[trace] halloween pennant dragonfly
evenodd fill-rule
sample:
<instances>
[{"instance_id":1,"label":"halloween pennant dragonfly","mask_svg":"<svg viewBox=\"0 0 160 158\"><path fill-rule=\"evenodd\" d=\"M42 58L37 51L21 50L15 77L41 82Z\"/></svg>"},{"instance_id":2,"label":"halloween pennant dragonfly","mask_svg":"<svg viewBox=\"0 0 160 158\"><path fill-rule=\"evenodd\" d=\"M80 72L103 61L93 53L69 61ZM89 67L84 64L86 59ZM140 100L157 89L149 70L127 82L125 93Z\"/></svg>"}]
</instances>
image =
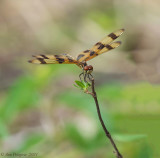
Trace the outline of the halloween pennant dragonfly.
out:
<instances>
[{"instance_id":1,"label":"halloween pennant dragonfly","mask_svg":"<svg viewBox=\"0 0 160 158\"><path fill-rule=\"evenodd\" d=\"M119 41L112 42L116 39L124 32L124 29L121 29L114 32L113 32L108 35L103 39L97 43L90 49L84 51L79 54L75 60L72 56L71 56L67 54L53 55L38 55L32 56L36 58L32 60L29 60L28 62L36 64L75 64L80 67L83 71L79 76L81 78L80 76L83 74L85 82L87 76L90 80L90 76L92 77L91 72L92 74L93 68L91 65L87 65L87 63L86 62L99 55L120 46L121 42Z\"/></svg>"}]
</instances>

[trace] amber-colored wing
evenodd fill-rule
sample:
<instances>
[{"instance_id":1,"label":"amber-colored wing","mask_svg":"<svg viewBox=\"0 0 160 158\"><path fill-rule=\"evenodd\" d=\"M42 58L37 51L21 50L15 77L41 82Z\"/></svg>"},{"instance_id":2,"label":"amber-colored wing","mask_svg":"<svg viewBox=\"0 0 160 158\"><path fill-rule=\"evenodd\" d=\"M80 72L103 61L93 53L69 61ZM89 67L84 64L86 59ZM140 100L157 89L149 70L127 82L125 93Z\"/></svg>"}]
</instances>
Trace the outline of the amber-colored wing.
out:
<instances>
[{"instance_id":1,"label":"amber-colored wing","mask_svg":"<svg viewBox=\"0 0 160 158\"><path fill-rule=\"evenodd\" d=\"M30 60L28 62L36 64L76 64L78 63L77 60L74 59L74 58L67 54L64 54L60 55L42 55L32 56L36 58L32 60Z\"/></svg>"},{"instance_id":2,"label":"amber-colored wing","mask_svg":"<svg viewBox=\"0 0 160 158\"><path fill-rule=\"evenodd\" d=\"M120 41L114 42L112 41L118 38L124 31L124 29L121 29L116 31L112 33L111 33L108 35L103 39L99 42L94 45L91 49L87 50L84 51L79 54L77 58L77 62L78 60L79 62L91 60L93 58L101 54L117 47L122 43ZM112 42L114 43L111 43Z\"/></svg>"}]
</instances>

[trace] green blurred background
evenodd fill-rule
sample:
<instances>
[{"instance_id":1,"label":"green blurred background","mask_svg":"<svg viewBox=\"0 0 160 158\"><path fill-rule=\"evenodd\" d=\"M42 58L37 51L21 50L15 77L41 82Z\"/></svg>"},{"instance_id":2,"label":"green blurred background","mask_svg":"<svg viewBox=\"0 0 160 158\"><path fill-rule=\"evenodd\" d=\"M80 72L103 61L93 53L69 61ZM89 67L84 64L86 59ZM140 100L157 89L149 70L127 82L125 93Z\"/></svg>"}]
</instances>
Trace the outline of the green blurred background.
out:
<instances>
[{"instance_id":1,"label":"green blurred background","mask_svg":"<svg viewBox=\"0 0 160 158\"><path fill-rule=\"evenodd\" d=\"M99 122L94 102L91 96L85 94L73 86L74 81L77 80L81 71L76 65L32 65L27 62L31 57L31 55L42 54L53 54L68 53L75 56L82 51L87 49L100 40L106 35L120 28L125 28L125 32L118 40L122 40L122 45L118 48L95 58L88 63L94 66L93 74L96 81L96 89L104 120L116 143L124 158L156 158L160 157L160 91L160 25L160 1L156 0L124 0L120 1L116 0L36 0L1 0L0 3L0 154L13 153L21 154L38 153L37 158L114 158L113 149L108 139L106 138ZM18 156L7 156L9 157L19 157Z\"/></svg>"}]
</instances>

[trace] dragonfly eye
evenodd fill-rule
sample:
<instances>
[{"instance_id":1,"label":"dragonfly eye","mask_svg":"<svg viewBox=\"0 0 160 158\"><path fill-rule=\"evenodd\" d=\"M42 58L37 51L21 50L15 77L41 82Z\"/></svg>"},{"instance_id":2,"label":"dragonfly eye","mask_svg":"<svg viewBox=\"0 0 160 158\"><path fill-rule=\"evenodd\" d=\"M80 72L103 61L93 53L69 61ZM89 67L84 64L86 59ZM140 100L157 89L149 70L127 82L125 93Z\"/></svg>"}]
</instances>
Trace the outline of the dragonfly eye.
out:
<instances>
[{"instance_id":1,"label":"dragonfly eye","mask_svg":"<svg viewBox=\"0 0 160 158\"><path fill-rule=\"evenodd\" d=\"M88 70L93 70L93 68L90 64L88 67Z\"/></svg>"},{"instance_id":2,"label":"dragonfly eye","mask_svg":"<svg viewBox=\"0 0 160 158\"><path fill-rule=\"evenodd\" d=\"M85 71L89 70L89 66L84 66L84 69Z\"/></svg>"}]
</instances>

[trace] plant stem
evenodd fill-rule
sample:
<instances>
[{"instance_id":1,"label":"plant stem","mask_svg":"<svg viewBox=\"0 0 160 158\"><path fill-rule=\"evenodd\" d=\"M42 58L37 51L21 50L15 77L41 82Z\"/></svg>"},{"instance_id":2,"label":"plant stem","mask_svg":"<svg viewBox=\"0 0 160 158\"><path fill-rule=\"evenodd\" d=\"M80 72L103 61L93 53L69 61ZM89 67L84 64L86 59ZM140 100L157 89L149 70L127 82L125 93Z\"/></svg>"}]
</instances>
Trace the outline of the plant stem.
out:
<instances>
[{"instance_id":1,"label":"plant stem","mask_svg":"<svg viewBox=\"0 0 160 158\"><path fill-rule=\"evenodd\" d=\"M92 92L86 91L86 93L92 95L92 97L93 97L96 104L96 105L98 116L104 131L106 135L110 141L115 151L113 152L115 153L117 158L123 158L123 157L120 153L113 139L112 138L111 134L109 132L106 127L102 118L99 105L95 89L94 84L95 86L94 82L94 78L91 79L92 85L91 83L92 88Z\"/></svg>"}]
</instances>

